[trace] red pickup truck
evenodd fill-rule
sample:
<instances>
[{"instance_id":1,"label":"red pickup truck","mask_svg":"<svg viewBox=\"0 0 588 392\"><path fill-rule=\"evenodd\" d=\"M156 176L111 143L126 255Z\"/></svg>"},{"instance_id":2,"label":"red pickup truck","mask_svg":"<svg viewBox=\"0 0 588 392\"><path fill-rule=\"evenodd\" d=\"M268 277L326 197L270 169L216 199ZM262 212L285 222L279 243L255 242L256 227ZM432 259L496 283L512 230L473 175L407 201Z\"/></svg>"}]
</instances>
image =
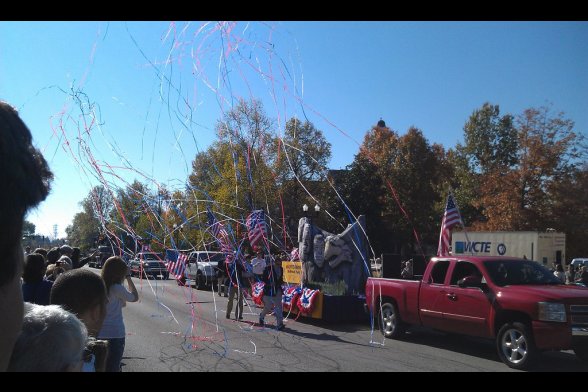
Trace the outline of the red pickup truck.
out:
<instances>
[{"instance_id":1,"label":"red pickup truck","mask_svg":"<svg viewBox=\"0 0 588 392\"><path fill-rule=\"evenodd\" d=\"M511 368L522 369L530 367L542 351L573 349L578 357L584 361L588 361L588 288L564 285L546 268L535 261L505 257L453 257L432 257L421 280L412 280L368 278L366 285L366 305L379 320L382 333L388 338L400 338L409 325L418 325L452 333L495 339L498 354L501 360Z\"/></svg>"}]
</instances>

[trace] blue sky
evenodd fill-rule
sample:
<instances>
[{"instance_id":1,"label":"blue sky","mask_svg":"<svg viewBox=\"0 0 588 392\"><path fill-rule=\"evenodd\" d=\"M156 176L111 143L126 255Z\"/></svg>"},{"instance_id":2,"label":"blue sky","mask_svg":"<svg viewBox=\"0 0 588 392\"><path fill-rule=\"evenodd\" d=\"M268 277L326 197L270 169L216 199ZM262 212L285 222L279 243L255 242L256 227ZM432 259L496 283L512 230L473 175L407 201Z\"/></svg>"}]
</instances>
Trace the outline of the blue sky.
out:
<instances>
[{"instance_id":1,"label":"blue sky","mask_svg":"<svg viewBox=\"0 0 588 392\"><path fill-rule=\"evenodd\" d=\"M0 22L0 98L16 106L32 132L36 145L42 149L56 176L50 197L27 218L37 225L37 232L48 235L58 223L60 236L79 208L78 203L102 174L114 190L135 178L180 189L188 174L194 155L215 140L214 123L238 98L261 98L268 115L276 120L276 127L291 116L305 116L323 131L334 147L330 168L342 168L351 162L366 131L381 118L401 135L411 126L419 127L431 143L441 143L448 149L463 139L462 128L469 115L486 101L500 105L502 113L520 114L524 109L549 103L575 122L577 132L588 134L588 22L267 22L224 24L221 35L215 23L121 22ZM89 163L94 159L101 165L98 172Z\"/></svg>"}]
</instances>

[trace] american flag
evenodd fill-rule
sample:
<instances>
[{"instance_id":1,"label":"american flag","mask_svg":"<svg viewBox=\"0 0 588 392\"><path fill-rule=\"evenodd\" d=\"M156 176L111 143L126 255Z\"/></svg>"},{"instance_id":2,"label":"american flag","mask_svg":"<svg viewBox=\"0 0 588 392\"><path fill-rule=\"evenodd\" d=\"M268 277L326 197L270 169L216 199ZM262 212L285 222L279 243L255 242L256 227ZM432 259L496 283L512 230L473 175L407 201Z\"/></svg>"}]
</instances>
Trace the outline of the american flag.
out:
<instances>
[{"instance_id":1,"label":"american flag","mask_svg":"<svg viewBox=\"0 0 588 392\"><path fill-rule=\"evenodd\" d=\"M437 256L445 257L449 255L449 250L451 243L451 231L454 226L459 223L463 225L459 212L452 197L451 192L448 197L446 207L442 221Z\"/></svg>"},{"instance_id":2,"label":"american flag","mask_svg":"<svg viewBox=\"0 0 588 392\"><path fill-rule=\"evenodd\" d=\"M217 220L212 212L208 208L207 213L209 224L209 230L212 235L218 242L221 248L221 252L228 253L232 253L233 249L231 245L230 237L223 224Z\"/></svg>"},{"instance_id":3,"label":"american flag","mask_svg":"<svg viewBox=\"0 0 588 392\"><path fill-rule=\"evenodd\" d=\"M181 280L184 275L187 258L187 255L183 254L179 254L174 262L168 259L167 268L171 275L177 280Z\"/></svg>"},{"instance_id":4,"label":"american flag","mask_svg":"<svg viewBox=\"0 0 588 392\"><path fill-rule=\"evenodd\" d=\"M255 248L256 246L266 235L265 215L263 210L255 210L247 217L246 221L246 225L248 232L248 237L252 248Z\"/></svg>"}]
</instances>

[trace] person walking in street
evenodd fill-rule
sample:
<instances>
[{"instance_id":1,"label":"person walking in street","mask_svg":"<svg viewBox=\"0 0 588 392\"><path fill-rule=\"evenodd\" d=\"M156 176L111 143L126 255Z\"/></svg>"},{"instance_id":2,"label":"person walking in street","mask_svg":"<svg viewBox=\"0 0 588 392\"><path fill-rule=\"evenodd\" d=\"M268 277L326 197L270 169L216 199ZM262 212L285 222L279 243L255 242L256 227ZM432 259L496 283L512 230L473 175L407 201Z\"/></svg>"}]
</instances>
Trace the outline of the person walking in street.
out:
<instances>
[{"instance_id":1,"label":"person walking in street","mask_svg":"<svg viewBox=\"0 0 588 392\"><path fill-rule=\"evenodd\" d=\"M259 323L261 326L265 326L265 315L273 311L276 318L276 328L280 330L284 329L282 306L282 296L283 274L281 259L279 257L270 262L270 264L263 270L264 294L263 300L264 304L264 307L259 317Z\"/></svg>"},{"instance_id":2,"label":"person walking in street","mask_svg":"<svg viewBox=\"0 0 588 392\"><path fill-rule=\"evenodd\" d=\"M232 262L228 262L231 260L227 260L227 270L229 274L229 294L226 313L226 318L229 319L232 311L234 298L237 294L237 304L235 312L235 320L243 320L243 297L244 281L243 276L244 268L242 264L242 260L236 259Z\"/></svg>"}]
</instances>

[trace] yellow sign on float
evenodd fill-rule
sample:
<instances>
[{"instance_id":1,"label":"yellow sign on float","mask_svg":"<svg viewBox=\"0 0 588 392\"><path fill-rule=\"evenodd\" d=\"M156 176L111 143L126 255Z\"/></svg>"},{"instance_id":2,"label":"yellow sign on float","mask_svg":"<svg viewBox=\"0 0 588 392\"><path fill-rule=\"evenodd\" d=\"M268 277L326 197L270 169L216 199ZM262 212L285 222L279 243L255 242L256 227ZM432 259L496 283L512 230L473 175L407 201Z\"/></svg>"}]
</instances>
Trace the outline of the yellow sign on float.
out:
<instances>
[{"instance_id":1,"label":"yellow sign on float","mask_svg":"<svg viewBox=\"0 0 588 392\"><path fill-rule=\"evenodd\" d=\"M302 280L302 263L299 261L286 261L282 262L284 281L288 283L295 284L300 284Z\"/></svg>"}]
</instances>

